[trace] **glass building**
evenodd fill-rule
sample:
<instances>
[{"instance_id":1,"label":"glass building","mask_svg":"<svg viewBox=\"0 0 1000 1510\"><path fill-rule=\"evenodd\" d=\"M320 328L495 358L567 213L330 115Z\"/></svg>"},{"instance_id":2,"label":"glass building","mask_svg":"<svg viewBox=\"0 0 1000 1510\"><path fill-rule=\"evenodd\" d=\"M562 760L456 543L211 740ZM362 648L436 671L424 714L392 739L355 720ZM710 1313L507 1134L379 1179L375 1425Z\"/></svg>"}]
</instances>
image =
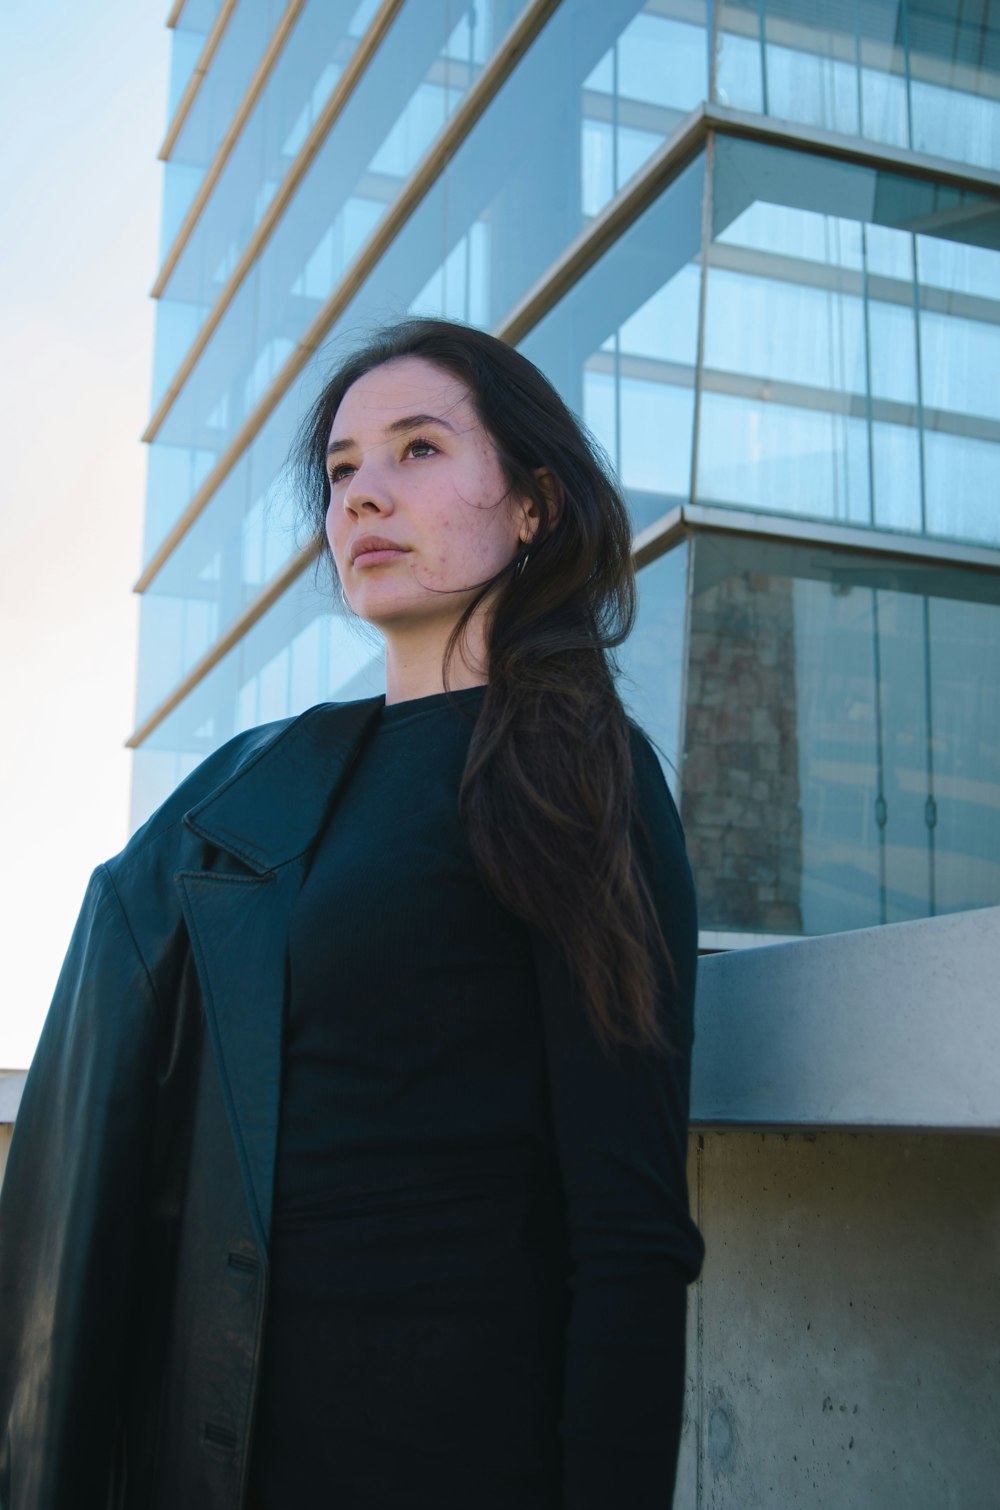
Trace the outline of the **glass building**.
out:
<instances>
[{"instance_id":1,"label":"glass building","mask_svg":"<svg viewBox=\"0 0 1000 1510\"><path fill-rule=\"evenodd\" d=\"M191 768L236 731L322 702L383 692L380 639L343 618L301 533L283 465L296 423L334 360L368 324L410 312L452 315L498 333L541 366L610 453L630 499L641 594L640 622L621 654L623 699L659 744L688 834L706 948L862 927L1000 903L1000 33L983 0L377 0L177 0L170 14L173 56L151 415L133 788L137 825Z\"/></svg>"}]
</instances>

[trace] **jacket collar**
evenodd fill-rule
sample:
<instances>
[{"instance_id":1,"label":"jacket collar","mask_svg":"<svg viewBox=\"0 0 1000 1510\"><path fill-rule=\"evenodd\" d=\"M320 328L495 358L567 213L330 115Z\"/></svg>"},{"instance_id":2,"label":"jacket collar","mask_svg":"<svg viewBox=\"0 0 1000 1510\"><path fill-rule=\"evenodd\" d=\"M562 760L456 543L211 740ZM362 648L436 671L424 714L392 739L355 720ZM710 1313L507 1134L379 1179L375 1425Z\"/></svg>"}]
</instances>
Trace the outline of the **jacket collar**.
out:
<instances>
[{"instance_id":1,"label":"jacket collar","mask_svg":"<svg viewBox=\"0 0 1000 1510\"><path fill-rule=\"evenodd\" d=\"M290 862L309 849L318 837L337 791L363 741L363 737L385 702L384 694L362 700L317 705L262 740L235 773L183 815L185 825L213 845L233 855L258 874L264 874Z\"/></svg>"}]
</instances>

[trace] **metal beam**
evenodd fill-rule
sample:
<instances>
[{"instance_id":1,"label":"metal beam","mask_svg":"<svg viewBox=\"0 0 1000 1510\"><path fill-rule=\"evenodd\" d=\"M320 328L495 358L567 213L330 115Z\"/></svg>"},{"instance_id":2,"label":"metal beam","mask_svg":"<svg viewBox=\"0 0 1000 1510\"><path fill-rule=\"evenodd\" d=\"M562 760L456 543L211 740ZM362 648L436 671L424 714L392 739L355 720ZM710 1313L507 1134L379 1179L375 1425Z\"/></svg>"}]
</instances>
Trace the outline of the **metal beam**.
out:
<instances>
[{"instance_id":1,"label":"metal beam","mask_svg":"<svg viewBox=\"0 0 1000 1510\"><path fill-rule=\"evenodd\" d=\"M204 77L217 50L236 5L236 0L224 0L205 42L201 53L177 105L158 155L161 160L166 160L192 107Z\"/></svg>"},{"instance_id":2,"label":"metal beam","mask_svg":"<svg viewBox=\"0 0 1000 1510\"><path fill-rule=\"evenodd\" d=\"M162 264L151 292L152 297L159 298L191 235L204 208L269 77L291 31L304 5L306 0L289 0L227 129L188 209ZM159 155L162 160L167 156L165 143Z\"/></svg>"},{"instance_id":3,"label":"metal beam","mask_svg":"<svg viewBox=\"0 0 1000 1510\"><path fill-rule=\"evenodd\" d=\"M904 533L802 517L720 505L686 504L672 508L635 538L633 549L638 567L645 565L676 545L681 535L699 530L780 540L795 544L818 545L870 556L884 556L936 565L1000 573L1000 549Z\"/></svg>"}]
</instances>

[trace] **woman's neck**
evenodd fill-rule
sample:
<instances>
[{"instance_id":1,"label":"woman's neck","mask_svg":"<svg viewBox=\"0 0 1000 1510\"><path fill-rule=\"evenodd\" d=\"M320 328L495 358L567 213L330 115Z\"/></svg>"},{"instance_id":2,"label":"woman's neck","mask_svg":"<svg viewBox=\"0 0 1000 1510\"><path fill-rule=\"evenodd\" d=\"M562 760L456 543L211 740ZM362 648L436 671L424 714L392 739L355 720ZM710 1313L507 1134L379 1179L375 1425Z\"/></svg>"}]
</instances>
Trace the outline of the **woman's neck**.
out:
<instances>
[{"instance_id":1,"label":"woman's neck","mask_svg":"<svg viewBox=\"0 0 1000 1510\"><path fill-rule=\"evenodd\" d=\"M413 636L386 635L386 706L446 691L443 670L444 650L453 625L449 623L444 634ZM487 663L482 637L476 633L477 623L473 620L464 639L456 649L449 666L448 690L457 690L486 684L489 679L485 668Z\"/></svg>"}]
</instances>

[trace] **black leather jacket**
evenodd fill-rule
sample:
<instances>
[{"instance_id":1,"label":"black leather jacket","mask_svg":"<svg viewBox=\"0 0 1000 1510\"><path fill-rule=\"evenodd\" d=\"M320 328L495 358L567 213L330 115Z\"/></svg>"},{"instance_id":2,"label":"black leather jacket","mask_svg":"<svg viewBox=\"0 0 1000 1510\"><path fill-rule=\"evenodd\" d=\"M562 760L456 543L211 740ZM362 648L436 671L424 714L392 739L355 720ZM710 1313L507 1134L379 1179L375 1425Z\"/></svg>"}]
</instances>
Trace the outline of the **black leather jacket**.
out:
<instances>
[{"instance_id":1,"label":"black leather jacket","mask_svg":"<svg viewBox=\"0 0 1000 1510\"><path fill-rule=\"evenodd\" d=\"M94 871L24 1089L0 1200L0 1505L3 1510L103 1510L107 1507L236 1510L244 1501L266 1293L266 1257L276 1140L287 921L304 876L304 861L363 734L384 699L322 705L301 716L240 735L203 763L114 859Z\"/></svg>"},{"instance_id":2,"label":"black leather jacket","mask_svg":"<svg viewBox=\"0 0 1000 1510\"><path fill-rule=\"evenodd\" d=\"M383 697L320 706L300 716L242 734L206 760L90 883L24 1091L0 1200L0 1510L240 1510L245 1503L268 1285L267 1255L277 1138L288 925L314 843ZM650 1102L656 1164L687 1216L685 1173L688 1059L682 1058ZM676 875L662 879L661 911L677 911ZM665 807L663 823L677 824L661 775L654 769ZM636 1154L637 1177L660 1199L645 1162ZM685 1000L693 1002L694 932ZM696 1251L681 1282L694 1276L701 1255Z\"/></svg>"}]
</instances>

